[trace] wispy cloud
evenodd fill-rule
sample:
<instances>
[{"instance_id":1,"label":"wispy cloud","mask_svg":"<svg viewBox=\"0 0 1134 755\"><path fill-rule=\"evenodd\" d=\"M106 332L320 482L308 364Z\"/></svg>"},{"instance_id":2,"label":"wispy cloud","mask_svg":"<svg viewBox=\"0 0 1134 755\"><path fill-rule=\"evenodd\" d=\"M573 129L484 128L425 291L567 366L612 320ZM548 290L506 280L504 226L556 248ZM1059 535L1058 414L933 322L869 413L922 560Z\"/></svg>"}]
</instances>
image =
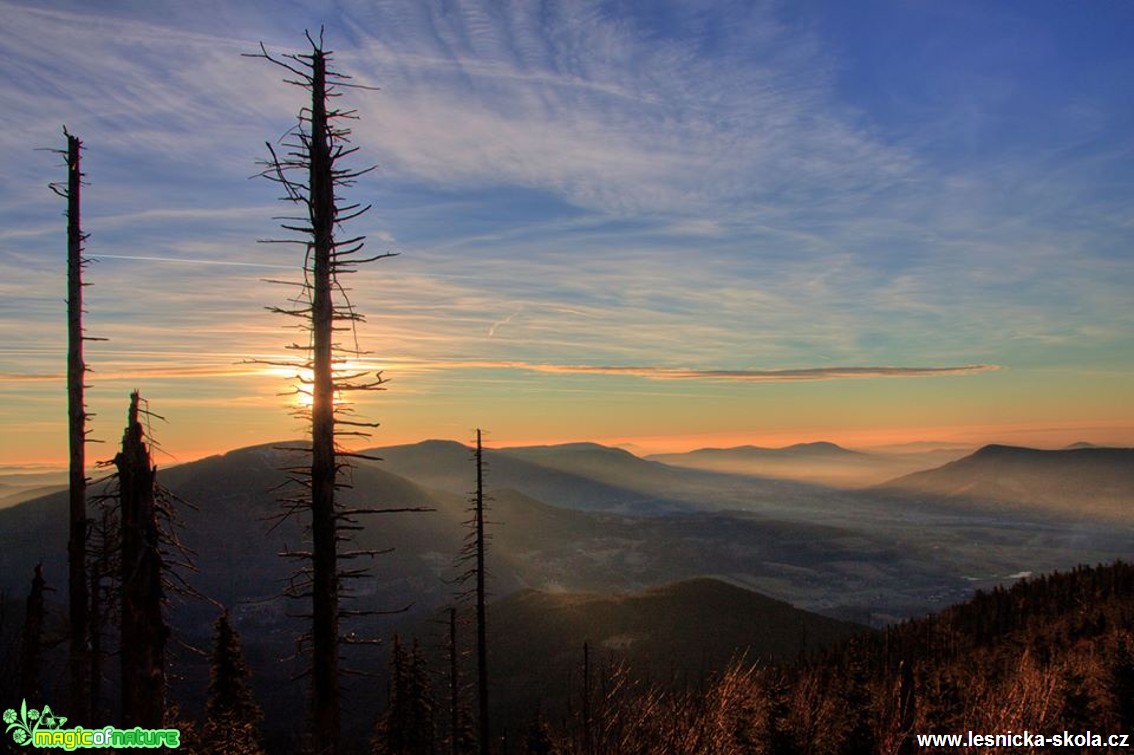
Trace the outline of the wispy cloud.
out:
<instances>
[{"instance_id":1,"label":"wispy cloud","mask_svg":"<svg viewBox=\"0 0 1134 755\"><path fill-rule=\"evenodd\" d=\"M515 361L466 361L453 360L418 364L411 368L425 371L468 370L514 370L563 375L592 375L642 378L652 380L694 380L736 382L790 382L880 378L915 378L970 375L1000 370L1002 366L989 364L937 367L850 366L763 370L744 369L736 370L679 368L658 366L629 366L546 364Z\"/></svg>"},{"instance_id":2,"label":"wispy cloud","mask_svg":"<svg viewBox=\"0 0 1134 755\"><path fill-rule=\"evenodd\" d=\"M172 365L160 367L144 367L132 365L125 370L99 370L96 374L99 382L113 381L117 382L142 381L167 378L192 379L222 377L263 376L264 369L234 365L202 365L186 364L184 359L175 358ZM0 379L16 381L39 382L43 381L58 382L65 380L65 373L49 373L45 374L27 373L0 373Z\"/></svg>"},{"instance_id":3,"label":"wispy cloud","mask_svg":"<svg viewBox=\"0 0 1134 755\"><path fill-rule=\"evenodd\" d=\"M56 157L32 149L58 145L63 122L86 140L88 246L90 334L112 339L89 347L94 396L133 376L237 400L249 391L236 364L250 355L275 353L296 336L263 309L286 301L288 291L262 283L298 270L302 250L256 244L278 234L274 186L249 180L265 147L293 125L301 93L279 81L274 67L240 57L263 41L273 50L291 50L324 21L340 67L381 92L347 92L344 102L361 110L352 140L379 169L350 190L350 197L376 206L351 228L404 254L351 277L351 299L369 319L360 336L409 397L465 364L479 385L505 386L527 373L640 378L661 394L683 381L720 393L723 383L965 375L1005 367L1004 378L1051 368L1123 372L1134 352L1130 239L1134 148L1126 105L1105 96L1045 89L1044 114L1013 130L1012 96L1036 89L1033 78L999 70L995 82L977 75L965 51L941 44L939 69L903 68L900 84L935 92L934 102L889 102L900 90L855 91L853 48L831 39L833 5L691 2L604 5L587 2L505 3L488 0L331 0L316 7L298 0L148 4L1 1L0 52L7 64L0 103L0 371L49 404L64 342L62 204L44 185L63 176ZM1082 82L1095 80L1070 56L1057 60ZM584 380L533 381L579 391ZM816 367L812 365L960 365L939 367Z\"/></svg>"},{"instance_id":4,"label":"wispy cloud","mask_svg":"<svg viewBox=\"0 0 1134 755\"><path fill-rule=\"evenodd\" d=\"M366 125L359 128L389 169L448 186L491 183L547 189L583 206L621 213L735 211L742 205L785 205L805 192L824 201L852 202L905 179L913 164L904 150L881 144L837 118L814 116L830 83L811 36L786 29L770 8L754 8L729 26L705 32L726 36L730 49L775 51L761 59L741 56L708 57L697 54L689 40L664 41L630 21L613 19L586 3L564 3L554 7L516 6L504 14L496 4L467 2L455 14L427 6L417 13L375 13L375 24L367 27L367 56L377 57L387 91L399 92L396 108L377 98L361 103Z\"/></svg>"},{"instance_id":5,"label":"wispy cloud","mask_svg":"<svg viewBox=\"0 0 1134 755\"><path fill-rule=\"evenodd\" d=\"M135 255L126 255L98 253L88 255L89 259L128 260L150 262L162 262L178 264L210 265L259 268L278 270L291 270L293 265L259 263L255 262L185 258Z\"/></svg>"},{"instance_id":6,"label":"wispy cloud","mask_svg":"<svg viewBox=\"0 0 1134 755\"><path fill-rule=\"evenodd\" d=\"M686 369L658 367L607 366L535 365L522 365L523 369L562 374L591 374L629 376L660 380L703 380L749 382L788 382L851 379L858 378L910 378L967 375L998 370L998 365L970 365L955 367L831 367L776 370L732 370Z\"/></svg>"}]
</instances>

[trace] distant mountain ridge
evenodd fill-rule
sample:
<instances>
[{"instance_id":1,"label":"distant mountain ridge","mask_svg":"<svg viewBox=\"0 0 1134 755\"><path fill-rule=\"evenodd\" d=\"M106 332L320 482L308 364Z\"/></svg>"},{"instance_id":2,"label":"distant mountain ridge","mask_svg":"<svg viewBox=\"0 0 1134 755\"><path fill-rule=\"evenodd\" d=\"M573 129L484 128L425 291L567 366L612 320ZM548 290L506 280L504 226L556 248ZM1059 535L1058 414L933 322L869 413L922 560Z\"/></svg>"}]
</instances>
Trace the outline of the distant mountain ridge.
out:
<instances>
[{"instance_id":1,"label":"distant mountain ridge","mask_svg":"<svg viewBox=\"0 0 1134 755\"><path fill-rule=\"evenodd\" d=\"M1016 574L1131 552L1134 541L1126 529L1083 522L1072 531L1042 522L1033 527L1022 517L969 517L969 509L947 507L927 494L835 491L788 481L676 468L594 443L488 451L492 590L503 606L512 595L557 616L582 602L604 619L587 619L596 652L633 652L665 641L664 633L633 630L635 616L655 615L675 632L704 632L707 659L714 634L729 637L729 611L694 609L730 595L745 606L758 599L732 593L736 584L831 616L875 624L919 614L965 598L975 586ZM200 570L188 580L228 608L243 636L264 706L301 721L302 688L288 683L298 664L280 662L294 651L297 605L279 597L293 566L278 552L303 548L301 516L272 526L280 511L276 488L296 459L276 447L287 443L250 447L159 470L158 481L198 507L184 512L183 541L197 552ZM374 578L359 582L355 609L389 610L411 605L408 613L360 622L359 636L389 636L393 629L424 619L452 601L453 559L467 535L467 495L476 476L468 447L448 440L377 449L387 462L359 461L342 493L346 505L430 508L432 513L366 517L356 546L374 550L395 549L375 560ZM58 493L0 510L0 588L10 596L25 596L34 565L42 559L48 583L58 591L66 575L66 493ZM177 636L207 645L217 606L187 602L172 607ZM649 592L650 586L688 583L703 575L723 575L729 584L700 585L691 598L673 598L674 586ZM190 687L203 689L204 660L190 660L182 670ZM1021 454L993 447L973 456L1000 462ZM766 624L750 618L748 634L756 636ZM598 596L563 598L581 590ZM765 614L782 610L765 604Z\"/></svg>"},{"instance_id":2,"label":"distant mountain ridge","mask_svg":"<svg viewBox=\"0 0 1134 755\"><path fill-rule=\"evenodd\" d=\"M592 444L569 444L565 446L528 447L513 449L485 449L484 457L493 488L509 488L547 503L587 511L605 511L632 514L664 513L691 509L688 502L673 498L659 487L657 494L644 495L643 491L627 484L628 480L641 478L645 472L641 467L653 465L623 450ZM466 496L472 490L471 449L455 441L430 440L414 444L371 448L364 453L380 457L383 469L432 488Z\"/></svg>"},{"instance_id":3,"label":"distant mountain ridge","mask_svg":"<svg viewBox=\"0 0 1134 755\"><path fill-rule=\"evenodd\" d=\"M906 475L878 486L878 490L936 495L952 498L982 499L1010 504L1029 504L1047 508L1127 519L1134 517L1134 448L1082 447L1051 450L992 444L978 449L975 453L937 468Z\"/></svg>"},{"instance_id":4,"label":"distant mountain ridge","mask_svg":"<svg viewBox=\"0 0 1134 755\"><path fill-rule=\"evenodd\" d=\"M861 452L850 450L829 441L817 441L789 445L782 447L765 447L753 445L745 445L726 448L708 447L694 450L684 454L656 454L649 457L663 462L666 457L683 456L722 457L773 457L778 458L808 456L860 456Z\"/></svg>"},{"instance_id":5,"label":"distant mountain ridge","mask_svg":"<svg viewBox=\"0 0 1134 755\"><path fill-rule=\"evenodd\" d=\"M852 450L828 441L815 441L776 448L748 445L726 448L703 448L688 452L650 455L645 459L670 465L729 473L785 479L833 487L857 488L879 483L885 480L955 458L958 454L939 450L917 453L883 454Z\"/></svg>"}]
</instances>

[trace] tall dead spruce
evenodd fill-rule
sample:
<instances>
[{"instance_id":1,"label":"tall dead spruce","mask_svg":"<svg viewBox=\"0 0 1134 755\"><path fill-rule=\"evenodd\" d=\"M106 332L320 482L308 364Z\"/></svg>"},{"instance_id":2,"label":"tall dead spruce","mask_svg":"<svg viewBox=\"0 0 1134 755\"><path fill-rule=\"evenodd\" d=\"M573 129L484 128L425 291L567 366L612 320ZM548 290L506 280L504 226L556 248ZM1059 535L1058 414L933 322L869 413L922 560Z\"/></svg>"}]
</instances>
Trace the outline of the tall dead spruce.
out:
<instances>
[{"instance_id":1,"label":"tall dead spruce","mask_svg":"<svg viewBox=\"0 0 1134 755\"><path fill-rule=\"evenodd\" d=\"M86 503L87 481L85 466L86 421L90 416L86 411L84 395L86 369L83 354L84 337L83 320L83 270L90 262L82 253L88 235L83 233L81 223L81 191L83 175L81 168L82 142L63 127L68 149L55 151L64 156L67 170L67 185L52 183L49 188L67 201L67 270L68 286L67 309L68 331L67 376L69 445L69 533L68 544L69 578L68 582L70 711L77 722L89 723L91 678L89 643L89 601L86 568L88 523Z\"/></svg>"},{"instance_id":2,"label":"tall dead spruce","mask_svg":"<svg viewBox=\"0 0 1134 755\"><path fill-rule=\"evenodd\" d=\"M374 168L355 170L343 167L343 160L358 150L348 145L350 132L344 123L355 118L354 111L332 107L342 88L373 89L349 82L349 77L331 70L321 32L318 41L306 34L312 50L304 54L271 55L265 48L249 57L262 58L288 71L286 81L309 92L311 105L301 109L297 124L284 138L279 152L269 143L270 158L261 174L283 188L284 199L301 207L302 216L283 218L282 228L299 234L303 238L273 242L305 246L304 277L288 308L268 308L299 320L296 327L307 334L307 342L288 346L303 355L283 364L297 371L295 390L298 399L296 413L311 424L310 464L287 469L300 494L284 499L286 516L309 511L310 551L285 553L303 563L289 590L292 597L311 598L311 631L300 643L310 643L311 747L318 752L333 753L340 749L339 650L341 617L359 613L342 609L343 579L364 575L364 569L344 569L342 561L376 554L372 551L338 549L350 530L359 529L357 514L402 511L407 509L349 509L336 502L336 491L346 485L341 475L355 454L339 449L336 442L344 436L363 436L378 423L359 421L340 397L347 392L382 390L383 375L349 367L361 355L355 336L355 325L365 319L352 308L342 278L362 264L393 255L363 256L364 235L337 241L335 234L342 224L368 211L369 205L341 204L337 192Z\"/></svg>"},{"instance_id":3,"label":"tall dead spruce","mask_svg":"<svg viewBox=\"0 0 1134 755\"><path fill-rule=\"evenodd\" d=\"M476 444L473 454L476 471L476 488L470 498L470 518L466 523L470 529L464 546L457 559L458 564L469 565L457 578L457 582L462 584L473 582L473 586L458 595L459 600L473 599L475 603L477 635L478 744L481 755L488 755L491 750L491 740L489 709L486 610L487 597L486 584L486 544L491 538L486 532L486 512L488 499L484 492L484 473L485 465L482 441L482 431L478 428L476 432Z\"/></svg>"}]
</instances>

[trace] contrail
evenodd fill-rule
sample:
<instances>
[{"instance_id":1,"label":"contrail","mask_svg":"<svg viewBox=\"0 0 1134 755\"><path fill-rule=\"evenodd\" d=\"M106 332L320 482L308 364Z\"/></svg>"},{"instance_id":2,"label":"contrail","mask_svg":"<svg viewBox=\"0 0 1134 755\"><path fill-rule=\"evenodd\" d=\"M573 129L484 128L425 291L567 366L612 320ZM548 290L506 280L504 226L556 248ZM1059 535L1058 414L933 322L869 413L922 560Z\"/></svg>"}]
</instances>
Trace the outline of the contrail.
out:
<instances>
[{"instance_id":1,"label":"contrail","mask_svg":"<svg viewBox=\"0 0 1134 755\"><path fill-rule=\"evenodd\" d=\"M142 256L105 254L92 254L88 257L95 259L111 259L145 261L181 263L206 265L237 266L272 269L277 270L290 268L290 266L248 262L216 260L212 260Z\"/></svg>"}]
</instances>

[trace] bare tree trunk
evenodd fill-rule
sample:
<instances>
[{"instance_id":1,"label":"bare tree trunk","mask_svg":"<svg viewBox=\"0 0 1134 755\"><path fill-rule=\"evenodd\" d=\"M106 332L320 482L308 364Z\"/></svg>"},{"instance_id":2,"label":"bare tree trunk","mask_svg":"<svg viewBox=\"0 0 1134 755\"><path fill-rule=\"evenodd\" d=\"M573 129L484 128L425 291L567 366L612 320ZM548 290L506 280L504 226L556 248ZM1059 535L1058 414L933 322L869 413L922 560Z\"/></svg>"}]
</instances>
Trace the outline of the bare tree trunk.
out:
<instances>
[{"instance_id":1,"label":"bare tree trunk","mask_svg":"<svg viewBox=\"0 0 1134 755\"><path fill-rule=\"evenodd\" d=\"M450 751L453 755L457 755L459 746L458 739L458 734L460 722L459 705L459 693L460 685L458 660L456 608L450 607L449 612L449 654L450 676L449 680L450 706Z\"/></svg>"},{"instance_id":2,"label":"bare tree trunk","mask_svg":"<svg viewBox=\"0 0 1134 755\"><path fill-rule=\"evenodd\" d=\"M295 393L312 397L309 412L311 423L310 465L287 467L288 479L299 488L300 493L283 499L286 515L310 512L311 551L283 554L310 562L298 571L289 589L290 596L311 600L311 633L303 638L310 641L310 745L320 753L337 753L340 748L339 628L346 580L364 575L365 569L343 569L343 561L377 555L381 550L340 548L338 543L348 541L350 531L360 529L355 516L362 514L420 510L416 508L350 508L336 500L337 474L350 457L370 458L335 448L341 436L365 436L378 424L355 419L352 407L336 398L350 391L382 390L382 373L344 368L343 362L366 355L357 346L334 341L341 332L354 333L355 324L365 319L353 309L339 275L354 272L357 265L393 255L388 254L359 258L365 236L336 240L333 233L342 224L366 212L370 206L340 204L335 192L369 171L345 169L337 162L358 149L346 146L350 132L342 122L354 118L353 112L331 107L330 100L339 96L341 87L371 88L349 82L350 77L332 70L321 32L317 40L308 34L311 53L273 56L262 46L259 56L289 71L288 82L309 90L311 104L300 112L299 125L289 133L282 158L269 143L270 158L262 175L282 185L286 199L304 207L305 216L287 218L282 228L301 234L304 239L275 242L300 244L306 248L305 275L293 308L271 308L277 312L301 319L311 338L308 346L293 344L290 348L307 352L304 359L279 363L311 374L310 380L300 377ZM303 181L290 177L302 171Z\"/></svg>"},{"instance_id":3,"label":"bare tree trunk","mask_svg":"<svg viewBox=\"0 0 1134 755\"><path fill-rule=\"evenodd\" d=\"M122 584L121 653L122 714L125 727L161 728L165 712L166 693L164 647L168 633L161 612L163 594L155 490L156 469L152 464L139 416L139 393L133 392L131 398L128 423L123 438L121 451L115 458L119 479L121 506L121 580Z\"/></svg>"},{"instance_id":4,"label":"bare tree trunk","mask_svg":"<svg viewBox=\"0 0 1134 755\"><path fill-rule=\"evenodd\" d=\"M335 199L326 110L326 61L321 49L315 49L312 58L312 87L309 179L313 236L312 353L313 389L312 420L311 512L313 548L313 627L312 710L314 733L321 747L328 752L337 752L339 748L340 714L338 676L338 591L335 492L336 463L335 450L334 386L332 364L333 320L331 258L334 245Z\"/></svg>"},{"instance_id":5,"label":"bare tree trunk","mask_svg":"<svg viewBox=\"0 0 1134 755\"><path fill-rule=\"evenodd\" d=\"M478 677L479 729L480 752L484 755L490 754L491 742L489 711L486 621L485 560L485 523L484 514L485 504L483 480L483 455L481 430L477 428L476 460L477 480L475 507L476 545L476 573L477 577L476 594Z\"/></svg>"},{"instance_id":6,"label":"bare tree trunk","mask_svg":"<svg viewBox=\"0 0 1134 755\"><path fill-rule=\"evenodd\" d=\"M70 643L69 647L70 711L77 723L90 723L90 680L89 621L86 564L87 527L85 457L86 414L84 398L84 379L86 370L83 358L82 246L85 238L81 228L81 141L74 135L66 134L68 142L67 155L68 180L66 189L68 228L68 349L67 372L69 432L69 538L68 542Z\"/></svg>"}]
</instances>

